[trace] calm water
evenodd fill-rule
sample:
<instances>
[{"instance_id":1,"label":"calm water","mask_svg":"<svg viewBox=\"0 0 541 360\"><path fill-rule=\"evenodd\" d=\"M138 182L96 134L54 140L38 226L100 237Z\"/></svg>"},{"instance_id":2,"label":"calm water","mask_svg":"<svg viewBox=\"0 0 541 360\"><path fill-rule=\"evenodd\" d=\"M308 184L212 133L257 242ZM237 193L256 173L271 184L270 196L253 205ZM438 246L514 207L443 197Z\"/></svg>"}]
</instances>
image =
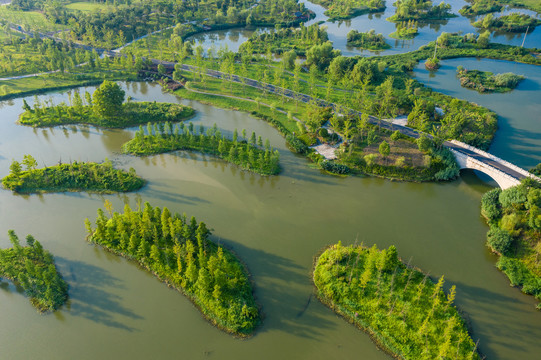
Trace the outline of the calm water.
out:
<instances>
[{"instance_id":1,"label":"calm water","mask_svg":"<svg viewBox=\"0 0 541 360\"><path fill-rule=\"evenodd\" d=\"M477 29L471 25L470 19L460 16L446 20L425 22L419 24L419 33L413 40L395 40L388 35L396 30L396 24L385 20L396 12L391 0L387 0L387 9L381 13L362 15L349 20L332 22L328 21L328 17L324 15L325 9L321 6L305 0L300 0L306 7L315 13L316 17L307 23L307 25L322 21L328 29L329 38L335 48L341 50L343 55L348 56L362 55L367 56L378 54L390 54L403 53L415 50L433 41L443 32L455 33L460 32L465 33L478 33ZM254 29L245 29L221 30L195 35L189 39L201 44L207 49L213 44L218 48L227 45L228 49L235 51L252 35ZM347 33L353 29L364 32L373 29L378 33L383 33L392 48L384 51L376 52L354 48L346 45ZM521 45L524 39L524 34L500 34L492 33L492 41L500 43L515 45ZM532 48L541 48L541 25L527 35L524 46ZM458 10L468 3L461 0L445 1L453 6L451 12L458 15ZM513 12L518 12L540 17L536 12L522 9L506 9L500 14L496 13L496 16Z\"/></svg>"},{"instance_id":2,"label":"calm water","mask_svg":"<svg viewBox=\"0 0 541 360\"><path fill-rule=\"evenodd\" d=\"M423 63L418 65L415 74L417 79L437 91L482 105L496 112L499 116L498 123L499 129L491 146L490 152L505 159L525 168L530 168L541 162L541 104L540 100L541 78L541 67L537 66L498 60L466 58L443 60L441 68L432 73L426 70ZM459 80L456 76L456 69L460 64L467 69L474 69L499 73L512 72L526 77L513 92L499 94L481 94L476 91L461 87Z\"/></svg>"},{"instance_id":3,"label":"calm water","mask_svg":"<svg viewBox=\"0 0 541 360\"><path fill-rule=\"evenodd\" d=\"M268 138L281 152L284 171L281 176L265 178L240 171L235 167L205 156L181 152L140 159L119 154L121 144L133 136L133 130L100 130L90 127L69 126L50 129L34 129L14 124L21 111L22 99L2 103L0 121L0 176L6 176L11 159L19 159L30 152L42 165L75 160L102 161L106 156L121 168L133 167L150 182L141 192L127 195L56 194L19 196L0 189L0 246L8 247L6 231L13 228L21 237L30 232L56 256L58 265L70 286L70 302L54 314L40 316L18 290L4 282L0 286L0 348L4 359L94 359L98 358L269 359L389 359L366 336L313 299L302 313L313 291L309 275L314 255L324 246L341 240L348 245L356 241L386 247L395 243L401 256L435 276L445 274L448 285L457 284L457 303L471 322L474 339L480 339L481 350L492 359L538 359L541 349L541 314L534 309L535 300L508 286L508 279L494 268L495 259L483 245L487 228L479 213L480 197L491 187L468 172L458 181L445 184L416 184L393 182L370 178L335 178L308 167L309 163L285 149L284 141L272 127L243 113L222 110L188 101L199 112L194 121L211 127L214 122L225 131L246 128ZM83 220L86 216L92 219L107 198L119 209L127 202L135 207L139 200L195 216L214 229L214 238L232 249L246 262L257 285L256 294L266 316L263 324L252 339L242 341L225 334L209 325L187 299L177 292L169 289L133 264L85 243ZM129 84L127 94L138 100L179 101L153 85ZM52 95L55 101L67 100L66 92Z\"/></svg>"}]
</instances>

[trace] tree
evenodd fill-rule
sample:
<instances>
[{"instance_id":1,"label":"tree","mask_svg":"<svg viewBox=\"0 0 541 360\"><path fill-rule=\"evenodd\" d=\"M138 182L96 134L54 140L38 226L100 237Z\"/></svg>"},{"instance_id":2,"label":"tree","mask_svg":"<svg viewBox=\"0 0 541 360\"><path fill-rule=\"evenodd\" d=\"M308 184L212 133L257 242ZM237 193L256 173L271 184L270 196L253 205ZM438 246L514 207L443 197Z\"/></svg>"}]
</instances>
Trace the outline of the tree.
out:
<instances>
[{"instance_id":1,"label":"tree","mask_svg":"<svg viewBox=\"0 0 541 360\"><path fill-rule=\"evenodd\" d=\"M26 156L25 154L22 163L24 165L25 165L27 171L33 170L37 167L38 163L37 162L32 156L27 154Z\"/></svg>"},{"instance_id":2,"label":"tree","mask_svg":"<svg viewBox=\"0 0 541 360\"><path fill-rule=\"evenodd\" d=\"M111 117L121 112L122 108L122 104L125 98L125 91L116 83L105 80L100 86L93 94L93 110L99 115L106 117Z\"/></svg>"},{"instance_id":3,"label":"tree","mask_svg":"<svg viewBox=\"0 0 541 360\"><path fill-rule=\"evenodd\" d=\"M22 169L20 163L17 161L13 160L10 166L10 174L14 175L15 176L19 176L21 173Z\"/></svg>"},{"instance_id":4,"label":"tree","mask_svg":"<svg viewBox=\"0 0 541 360\"><path fill-rule=\"evenodd\" d=\"M390 145L385 141L383 141L379 146L379 152L385 160L387 157L390 153Z\"/></svg>"},{"instance_id":5,"label":"tree","mask_svg":"<svg viewBox=\"0 0 541 360\"><path fill-rule=\"evenodd\" d=\"M513 238L509 234L509 233L495 226L492 226L487 234L487 244L495 251L505 256L510 250L513 243Z\"/></svg>"}]
</instances>

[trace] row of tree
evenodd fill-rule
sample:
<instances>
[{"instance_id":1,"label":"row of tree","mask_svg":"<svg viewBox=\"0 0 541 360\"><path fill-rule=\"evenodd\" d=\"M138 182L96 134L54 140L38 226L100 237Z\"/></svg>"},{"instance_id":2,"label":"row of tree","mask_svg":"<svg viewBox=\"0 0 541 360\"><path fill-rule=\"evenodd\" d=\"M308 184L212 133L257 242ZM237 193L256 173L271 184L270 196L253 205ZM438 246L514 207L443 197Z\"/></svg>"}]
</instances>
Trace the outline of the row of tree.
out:
<instances>
[{"instance_id":1,"label":"row of tree","mask_svg":"<svg viewBox=\"0 0 541 360\"><path fill-rule=\"evenodd\" d=\"M117 254L138 262L162 280L185 293L200 309L206 317L216 325L229 332L243 336L249 335L260 321L260 315L252 293L251 285L245 269L238 259L230 252L209 239L210 231L204 222L198 223L193 216L189 221L185 215L173 214L166 208L152 207L149 203L145 203L143 209L133 210L126 204L123 213L114 212L110 203L106 202L107 215L102 209L98 209L98 216L95 223L96 227L92 228L90 221L86 218L85 223L89 236L89 241L100 245Z\"/></svg>"},{"instance_id":2,"label":"row of tree","mask_svg":"<svg viewBox=\"0 0 541 360\"><path fill-rule=\"evenodd\" d=\"M8 235L13 247L6 249L0 249L0 279L4 277L13 281L22 287L33 305L41 312L50 311L55 310L65 303L68 297L68 286L56 268L53 256L47 251L42 246L32 235L27 235L26 240L27 246L22 246L18 237L13 230L9 230Z\"/></svg>"},{"instance_id":3,"label":"row of tree","mask_svg":"<svg viewBox=\"0 0 541 360\"><path fill-rule=\"evenodd\" d=\"M239 141L236 129L232 140L226 139L220 132L215 125L206 131L201 125L198 133L194 131L193 122L186 126L182 123L174 126L167 122L163 124L148 125L146 135L143 126L137 131L134 138L122 146L123 152L138 155L147 155L168 152L178 150L190 150L217 156L227 161L238 165L244 169L264 175L274 175L280 173L279 152L271 148L267 139L263 148L263 140L253 132L248 142L245 129L242 133L244 140Z\"/></svg>"}]
</instances>

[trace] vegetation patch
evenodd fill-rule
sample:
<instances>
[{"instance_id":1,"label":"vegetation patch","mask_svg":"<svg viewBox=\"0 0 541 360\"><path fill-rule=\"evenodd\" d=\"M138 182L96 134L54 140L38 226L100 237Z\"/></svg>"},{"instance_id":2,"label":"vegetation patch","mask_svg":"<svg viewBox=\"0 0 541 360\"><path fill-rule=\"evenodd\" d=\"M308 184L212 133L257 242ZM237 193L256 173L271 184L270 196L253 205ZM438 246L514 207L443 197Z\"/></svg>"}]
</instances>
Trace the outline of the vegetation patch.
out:
<instances>
[{"instance_id":1,"label":"vegetation patch","mask_svg":"<svg viewBox=\"0 0 541 360\"><path fill-rule=\"evenodd\" d=\"M237 129L233 135L233 140L226 139L219 131L215 125L204 133L204 128L199 128L199 134L195 131L192 123L187 127L182 123L178 126L172 126L167 122L162 126L155 126L154 130L149 124L146 135L142 126L135 134L135 138L123 145L123 152L135 155L149 155L180 150L186 150L195 151L216 156L247 170L263 175L274 175L280 173L279 156L278 151L271 149L267 139L264 149L261 137L257 138L253 131L249 140L246 136L246 130L242 134L244 139L239 142Z\"/></svg>"},{"instance_id":2,"label":"vegetation patch","mask_svg":"<svg viewBox=\"0 0 541 360\"><path fill-rule=\"evenodd\" d=\"M481 213L488 221L490 229L487 235L487 245L491 250L500 255L497 265L510 279L511 285L519 287L524 293L533 295L541 301L541 264L539 260L541 256L541 183L527 177L520 185L502 191L498 188L488 192L483 196L481 206ZM538 309L541 309L541 305L537 304Z\"/></svg>"},{"instance_id":3,"label":"vegetation patch","mask_svg":"<svg viewBox=\"0 0 541 360\"><path fill-rule=\"evenodd\" d=\"M68 286L56 268L53 256L46 250L42 246L32 235L27 235L26 240L27 246L21 246L18 238L13 230L9 230L8 235L13 247L6 249L0 249L0 279L3 277L13 281L24 289L25 294L30 298L30 302L41 312L54 311L64 304L68 298Z\"/></svg>"},{"instance_id":4,"label":"vegetation patch","mask_svg":"<svg viewBox=\"0 0 541 360\"><path fill-rule=\"evenodd\" d=\"M78 191L106 193L135 191L144 186L145 181L136 174L134 169L130 168L129 172L113 168L112 163L108 160L101 164L89 162L76 162L37 169L37 161L30 155L25 155L22 163L27 168L23 171L21 165L18 161L13 161L10 167L10 174L2 179L2 187L18 193L32 193Z\"/></svg>"},{"instance_id":5,"label":"vegetation patch","mask_svg":"<svg viewBox=\"0 0 541 360\"><path fill-rule=\"evenodd\" d=\"M356 30L351 30L347 35L347 45L369 50L382 50L392 48L385 40L384 36L381 34L376 34L374 29L367 32L360 32Z\"/></svg>"},{"instance_id":6,"label":"vegetation patch","mask_svg":"<svg viewBox=\"0 0 541 360\"><path fill-rule=\"evenodd\" d=\"M110 203L106 201L107 217L102 209L98 209L98 215L94 230L89 220L85 219L85 225L89 235L88 240L116 254L127 258L136 262L168 285L182 292L191 299L209 321L221 329L241 337L249 336L260 322L261 318L254 298L249 276L245 268L233 253L216 244L209 239L210 231L204 222L197 223L194 217L187 221L186 215L173 214L166 208L152 207L146 202L143 209L132 211L127 204L123 213L114 212Z\"/></svg>"},{"instance_id":7,"label":"vegetation patch","mask_svg":"<svg viewBox=\"0 0 541 360\"><path fill-rule=\"evenodd\" d=\"M525 79L525 77L511 73L494 74L490 72L486 72L477 70L468 70L460 66L457 69L457 76L460 80L461 86L473 89L479 92L509 92L518 86L519 82Z\"/></svg>"},{"instance_id":8,"label":"vegetation patch","mask_svg":"<svg viewBox=\"0 0 541 360\"><path fill-rule=\"evenodd\" d=\"M162 122L166 121L177 122L192 117L195 111L190 107L178 104L147 102L124 102L125 92L116 84L105 80L93 94L86 92L84 98L80 96L79 92L75 92L71 105L62 104L52 105L43 104L36 98L33 109L24 101L23 108L25 112L20 115L19 123L36 127L40 127L73 124L87 124L105 127L127 127L150 122Z\"/></svg>"},{"instance_id":9,"label":"vegetation patch","mask_svg":"<svg viewBox=\"0 0 541 360\"><path fill-rule=\"evenodd\" d=\"M447 295L443 292L444 279L443 275L435 285L430 278L419 270L402 263L398 258L396 248L392 246L384 250L378 250L375 244L371 249L360 246L342 246L340 242L325 250L316 260L313 278L320 300L347 320L367 332L380 347L398 359L480 359L463 319L453 304L456 291L454 284Z\"/></svg>"},{"instance_id":10,"label":"vegetation patch","mask_svg":"<svg viewBox=\"0 0 541 360\"><path fill-rule=\"evenodd\" d=\"M396 23L396 31L388 35L392 38L399 39L412 39L418 35L418 25L417 21L411 20L401 22Z\"/></svg>"},{"instance_id":11,"label":"vegetation patch","mask_svg":"<svg viewBox=\"0 0 541 360\"><path fill-rule=\"evenodd\" d=\"M321 5L327 9L324 14L331 20L349 19L358 16L368 13L381 12L385 10L385 0L314 0L311 2Z\"/></svg>"},{"instance_id":12,"label":"vegetation patch","mask_svg":"<svg viewBox=\"0 0 541 360\"><path fill-rule=\"evenodd\" d=\"M526 14L512 13L511 14L498 17L494 17L493 14L489 14L473 23L473 26L484 29L495 30L501 32L525 32L529 28L532 32L537 25L541 24L541 20L532 17Z\"/></svg>"},{"instance_id":13,"label":"vegetation patch","mask_svg":"<svg viewBox=\"0 0 541 360\"><path fill-rule=\"evenodd\" d=\"M451 6L442 1L439 5L433 5L433 2L429 0L397 0L394 4L396 8L395 14L388 18L387 20L392 21L421 20L434 20L445 19L458 16L451 13Z\"/></svg>"},{"instance_id":14,"label":"vegetation patch","mask_svg":"<svg viewBox=\"0 0 541 360\"><path fill-rule=\"evenodd\" d=\"M498 0L470 0L471 5L464 5L459 11L460 14L464 16L471 16L471 17L485 14L494 12L498 12L502 10L503 6Z\"/></svg>"}]
</instances>

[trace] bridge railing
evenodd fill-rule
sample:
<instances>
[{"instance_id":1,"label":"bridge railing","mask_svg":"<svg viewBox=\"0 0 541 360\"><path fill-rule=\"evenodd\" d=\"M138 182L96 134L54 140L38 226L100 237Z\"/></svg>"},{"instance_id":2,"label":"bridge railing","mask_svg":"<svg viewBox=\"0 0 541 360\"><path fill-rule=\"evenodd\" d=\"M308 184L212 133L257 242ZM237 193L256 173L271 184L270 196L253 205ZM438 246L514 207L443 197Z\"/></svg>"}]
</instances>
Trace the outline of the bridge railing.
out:
<instances>
[{"instance_id":1,"label":"bridge railing","mask_svg":"<svg viewBox=\"0 0 541 360\"><path fill-rule=\"evenodd\" d=\"M537 181L541 182L541 178L511 163L493 155L489 153L479 149L472 146L456 140L451 140L450 142L459 146L463 147L476 153L484 156L500 163L527 177L529 177Z\"/></svg>"}]
</instances>

